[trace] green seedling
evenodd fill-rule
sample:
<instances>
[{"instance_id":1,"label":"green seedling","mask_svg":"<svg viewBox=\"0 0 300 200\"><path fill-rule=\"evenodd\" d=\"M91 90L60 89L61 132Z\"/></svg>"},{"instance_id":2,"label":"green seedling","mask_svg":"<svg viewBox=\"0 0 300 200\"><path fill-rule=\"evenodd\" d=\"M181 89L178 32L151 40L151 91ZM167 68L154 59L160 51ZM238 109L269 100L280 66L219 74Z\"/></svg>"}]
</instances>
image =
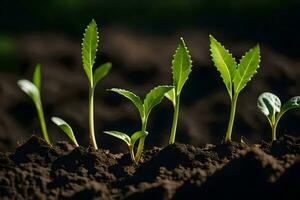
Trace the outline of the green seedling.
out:
<instances>
[{"instance_id":1,"label":"green seedling","mask_svg":"<svg viewBox=\"0 0 300 200\"><path fill-rule=\"evenodd\" d=\"M56 117L52 117L51 119L53 123L57 125L71 140L75 145L77 147L79 146L72 129L70 125L66 122L60 118Z\"/></svg>"},{"instance_id":2,"label":"green seedling","mask_svg":"<svg viewBox=\"0 0 300 200\"><path fill-rule=\"evenodd\" d=\"M104 133L108 134L117 138L125 142L126 143L130 153L131 160L135 163L137 163L135 156L134 150L134 146L136 141L147 136L148 134L148 132L139 131L134 133L130 138L127 134L117 131L105 131Z\"/></svg>"},{"instance_id":3,"label":"green seedling","mask_svg":"<svg viewBox=\"0 0 300 200\"><path fill-rule=\"evenodd\" d=\"M41 94L40 96L41 90L41 65L37 64L39 65L36 65L35 70L33 76L33 80L32 82L28 80L23 79L18 81L17 83L18 85L21 89L23 91L32 99L36 108L40 123L44 139L50 144L49 136L48 136L46 124L43 109L41 99Z\"/></svg>"},{"instance_id":4,"label":"green seedling","mask_svg":"<svg viewBox=\"0 0 300 200\"><path fill-rule=\"evenodd\" d=\"M173 119L173 120L171 132L169 140L169 144L173 144L175 141L179 113L180 97L181 91L184 85L187 80L190 73L191 73L192 63L191 57L184 41L182 37L173 57L172 64L173 84L174 88L164 95L173 103L174 108Z\"/></svg>"},{"instance_id":5,"label":"green seedling","mask_svg":"<svg viewBox=\"0 0 300 200\"><path fill-rule=\"evenodd\" d=\"M98 149L95 137L94 124L94 95L96 84L108 74L111 68L111 63L106 63L97 68L94 72L93 69L95 62L99 36L98 35L98 30L96 22L93 19L87 27L84 34L81 52L82 56L83 67L86 74L88 78L90 83L89 92L89 121L90 141L91 145L96 149Z\"/></svg>"},{"instance_id":6,"label":"green seedling","mask_svg":"<svg viewBox=\"0 0 300 200\"><path fill-rule=\"evenodd\" d=\"M281 102L279 98L275 95L269 92L266 92L261 94L258 98L257 105L260 110L267 118L270 124L272 131L272 141L276 141L276 131L278 123L280 119L283 115L285 113L289 110L297 108L300 108L300 96L297 96L293 97L286 102L281 107Z\"/></svg>"},{"instance_id":7,"label":"green seedling","mask_svg":"<svg viewBox=\"0 0 300 200\"><path fill-rule=\"evenodd\" d=\"M260 49L258 45L251 49L240 59L239 64L237 64L235 58L230 54L228 50L217 41L214 37L210 35L210 48L212 59L218 71L219 71L227 90L230 97L231 103L231 110L228 127L227 129L225 141L227 143L231 142L232 129L233 127L236 109L237 100L239 95L241 91L247 84L251 79L259 67L260 61Z\"/></svg>"},{"instance_id":8,"label":"green seedling","mask_svg":"<svg viewBox=\"0 0 300 200\"><path fill-rule=\"evenodd\" d=\"M147 132L147 124L149 115L152 109L157 105L163 100L165 94L173 88L172 86L158 86L151 90L146 96L143 102L141 100L138 96L131 92L126 90L114 88L109 90L110 91L117 93L127 98L128 99L135 105L139 112L141 119L142 127L140 131L144 133ZM141 156L143 149L146 136L145 134L143 137L140 137L135 157L135 161L138 162Z\"/></svg>"}]
</instances>

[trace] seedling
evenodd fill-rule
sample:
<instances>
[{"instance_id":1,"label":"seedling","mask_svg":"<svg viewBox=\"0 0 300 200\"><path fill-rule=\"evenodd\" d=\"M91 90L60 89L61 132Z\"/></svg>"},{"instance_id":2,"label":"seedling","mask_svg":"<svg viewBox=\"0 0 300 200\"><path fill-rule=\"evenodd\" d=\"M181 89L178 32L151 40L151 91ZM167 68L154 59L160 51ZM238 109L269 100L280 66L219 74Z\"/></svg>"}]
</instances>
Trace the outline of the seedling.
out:
<instances>
[{"instance_id":1,"label":"seedling","mask_svg":"<svg viewBox=\"0 0 300 200\"><path fill-rule=\"evenodd\" d=\"M174 107L173 120L171 132L169 140L169 144L173 144L175 141L179 112L180 98L181 91L184 85L187 80L190 73L191 73L192 63L191 57L184 41L182 37L173 57L172 64L173 84L174 88L164 95L172 102Z\"/></svg>"},{"instance_id":2,"label":"seedling","mask_svg":"<svg viewBox=\"0 0 300 200\"><path fill-rule=\"evenodd\" d=\"M146 133L148 118L151 111L151 110L163 100L165 94L173 88L172 86L158 86L151 90L146 96L143 102L141 101L140 97L129 91L121 89L114 88L109 90L110 91L115 92L127 98L128 99L135 105L139 112L141 118L142 128L141 126L141 131L142 133ZM143 149L146 136L146 134L140 137L139 138L139 142L134 161L138 162L141 156Z\"/></svg>"},{"instance_id":3,"label":"seedling","mask_svg":"<svg viewBox=\"0 0 300 200\"><path fill-rule=\"evenodd\" d=\"M269 92L263 92L258 98L257 105L258 107L261 111L267 118L270 124L272 131L272 141L276 141L276 131L278 123L283 114L289 110L297 108L300 108L300 96L297 96L293 97L286 102L281 107L281 102L279 98L275 95Z\"/></svg>"},{"instance_id":4,"label":"seedling","mask_svg":"<svg viewBox=\"0 0 300 200\"><path fill-rule=\"evenodd\" d=\"M28 80L23 79L18 81L17 83L21 90L27 94L32 100L33 101L36 108L40 123L44 139L50 144L49 136L48 136L46 124L43 109L41 99L41 94L40 96L41 90L41 65L37 64L39 65L36 65L35 70L33 76L33 80L32 82Z\"/></svg>"},{"instance_id":5,"label":"seedling","mask_svg":"<svg viewBox=\"0 0 300 200\"><path fill-rule=\"evenodd\" d=\"M139 131L134 133L130 138L127 134L117 131L105 131L104 133L108 134L122 140L123 141L127 144L130 154L131 159L134 163L138 163L137 162L135 158L134 147L136 141L142 138L147 136L148 134L148 132Z\"/></svg>"},{"instance_id":6,"label":"seedling","mask_svg":"<svg viewBox=\"0 0 300 200\"><path fill-rule=\"evenodd\" d=\"M75 137L72 129L70 125L66 122L60 118L56 117L52 117L51 119L53 123L54 123L68 136L75 145L77 147L79 146Z\"/></svg>"},{"instance_id":7,"label":"seedling","mask_svg":"<svg viewBox=\"0 0 300 200\"><path fill-rule=\"evenodd\" d=\"M260 61L260 49L258 45L251 49L240 59L239 64L237 64L235 58L230 54L228 50L217 41L214 37L210 35L210 48L212 59L218 71L219 71L227 90L230 97L231 103L231 110L228 127L227 129L225 141L227 143L231 142L231 138L236 109L237 100L240 92L244 88L254 75L259 67Z\"/></svg>"},{"instance_id":8,"label":"seedling","mask_svg":"<svg viewBox=\"0 0 300 200\"><path fill-rule=\"evenodd\" d=\"M89 92L89 122L90 138L90 142L92 146L96 149L98 149L95 137L94 124L94 96L95 88L98 82L106 76L109 72L111 68L111 63L106 63L97 68L93 73L93 69L95 62L99 36L98 35L98 30L96 22L93 19L87 27L84 34L81 52L82 56L83 67L86 74L88 78L90 83Z\"/></svg>"}]
</instances>

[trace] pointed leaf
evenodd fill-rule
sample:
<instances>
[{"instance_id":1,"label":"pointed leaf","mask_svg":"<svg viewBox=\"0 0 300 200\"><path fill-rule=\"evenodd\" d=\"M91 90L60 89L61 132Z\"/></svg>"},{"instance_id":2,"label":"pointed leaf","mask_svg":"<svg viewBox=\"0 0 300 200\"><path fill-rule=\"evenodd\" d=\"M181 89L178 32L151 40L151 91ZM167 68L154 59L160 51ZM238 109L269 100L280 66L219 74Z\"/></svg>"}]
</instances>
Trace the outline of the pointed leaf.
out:
<instances>
[{"instance_id":1,"label":"pointed leaf","mask_svg":"<svg viewBox=\"0 0 300 200\"><path fill-rule=\"evenodd\" d=\"M93 77L94 81L94 87L96 86L98 82L102 79L108 74L110 70L112 65L110 64L112 63L107 63L103 64L95 70Z\"/></svg>"},{"instance_id":2,"label":"pointed leaf","mask_svg":"<svg viewBox=\"0 0 300 200\"><path fill-rule=\"evenodd\" d=\"M98 38L99 38L98 34L98 30L96 22L93 20L92 20L85 30L82 46L81 52L82 56L83 67L90 81L92 81L93 77L93 71L92 69L95 62L97 48L98 46Z\"/></svg>"},{"instance_id":3,"label":"pointed leaf","mask_svg":"<svg viewBox=\"0 0 300 200\"><path fill-rule=\"evenodd\" d=\"M20 87L22 91L26 93L27 95L31 97L34 102L36 106L40 107L41 105L40 94L38 88L31 82L27 80L23 79L24 80L19 80L17 83L19 87Z\"/></svg>"},{"instance_id":4,"label":"pointed leaf","mask_svg":"<svg viewBox=\"0 0 300 200\"><path fill-rule=\"evenodd\" d=\"M118 131L105 131L103 132L109 135L113 136L122 140L129 146L131 145L131 141L130 137L126 134Z\"/></svg>"},{"instance_id":5,"label":"pointed leaf","mask_svg":"<svg viewBox=\"0 0 300 200\"><path fill-rule=\"evenodd\" d=\"M35 86L36 86L39 91L41 91L41 65L39 64L37 64L35 68L35 70L33 76L33 82Z\"/></svg>"},{"instance_id":6,"label":"pointed leaf","mask_svg":"<svg viewBox=\"0 0 300 200\"><path fill-rule=\"evenodd\" d=\"M191 56L182 37L173 57L172 64L173 82L176 92L177 95L179 95L183 87L183 86L187 80L190 73L191 73L192 63Z\"/></svg>"},{"instance_id":7,"label":"pointed leaf","mask_svg":"<svg viewBox=\"0 0 300 200\"><path fill-rule=\"evenodd\" d=\"M158 86L151 90L146 96L144 100L145 116L148 116L153 107L160 103L164 97L165 93L166 93L175 87L171 86Z\"/></svg>"},{"instance_id":8,"label":"pointed leaf","mask_svg":"<svg viewBox=\"0 0 300 200\"><path fill-rule=\"evenodd\" d=\"M285 103L284 104L282 107L281 113L285 113L287 111L291 109L300 108L300 96L296 96L294 97L293 97Z\"/></svg>"},{"instance_id":9,"label":"pointed leaf","mask_svg":"<svg viewBox=\"0 0 300 200\"><path fill-rule=\"evenodd\" d=\"M232 84L233 79L236 69L236 62L235 60L229 52L229 51L225 49L225 47L220 44L214 37L210 35L210 48L212 59L218 71L219 71L225 85L230 96L231 98L232 96Z\"/></svg>"},{"instance_id":10,"label":"pointed leaf","mask_svg":"<svg viewBox=\"0 0 300 200\"><path fill-rule=\"evenodd\" d=\"M131 137L131 145L134 145L136 141L140 139L141 138L145 137L149 134L148 133L147 131L137 131L139 132L135 132Z\"/></svg>"},{"instance_id":11,"label":"pointed leaf","mask_svg":"<svg viewBox=\"0 0 300 200\"><path fill-rule=\"evenodd\" d=\"M172 89L166 93L165 94L165 98L166 96L168 100L169 99L172 103L175 108L176 103L175 88L174 88Z\"/></svg>"},{"instance_id":12,"label":"pointed leaf","mask_svg":"<svg viewBox=\"0 0 300 200\"><path fill-rule=\"evenodd\" d=\"M258 44L257 46L249 50L241 59L235 74L234 79L234 88L236 93L239 93L246 85L251 79L256 72L257 74L257 69L259 68L260 60L260 50Z\"/></svg>"},{"instance_id":13,"label":"pointed leaf","mask_svg":"<svg viewBox=\"0 0 300 200\"><path fill-rule=\"evenodd\" d=\"M274 94L267 92L263 92L258 98L257 105L258 107L265 116L267 116L270 121L270 122L274 123L276 118L276 113L279 113L281 109L281 102L279 98L275 95Z\"/></svg>"},{"instance_id":14,"label":"pointed leaf","mask_svg":"<svg viewBox=\"0 0 300 200\"><path fill-rule=\"evenodd\" d=\"M131 101L137 108L142 118L144 115L144 108L142 102L139 97L132 92L122 89L114 88L110 89L107 91L111 91L119 94L125 97Z\"/></svg>"},{"instance_id":15,"label":"pointed leaf","mask_svg":"<svg viewBox=\"0 0 300 200\"><path fill-rule=\"evenodd\" d=\"M69 124L60 118L56 117L52 117L51 119L53 123L57 125L71 140L77 147L79 146L76 139L72 129Z\"/></svg>"}]
</instances>

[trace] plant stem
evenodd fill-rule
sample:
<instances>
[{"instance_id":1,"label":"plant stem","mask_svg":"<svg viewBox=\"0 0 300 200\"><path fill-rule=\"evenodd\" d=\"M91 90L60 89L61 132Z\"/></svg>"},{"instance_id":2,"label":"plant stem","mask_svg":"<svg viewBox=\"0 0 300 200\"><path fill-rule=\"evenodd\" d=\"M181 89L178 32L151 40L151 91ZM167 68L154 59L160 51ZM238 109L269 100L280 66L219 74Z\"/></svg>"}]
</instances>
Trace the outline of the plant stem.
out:
<instances>
[{"instance_id":1,"label":"plant stem","mask_svg":"<svg viewBox=\"0 0 300 200\"><path fill-rule=\"evenodd\" d=\"M180 99L180 95L176 95L175 100L174 111L173 116L173 120L171 132L169 142L169 144L173 144L175 141L177 126L179 114L179 109Z\"/></svg>"},{"instance_id":2,"label":"plant stem","mask_svg":"<svg viewBox=\"0 0 300 200\"><path fill-rule=\"evenodd\" d=\"M37 109L38 116L40 120L40 124L42 129L43 136L46 141L47 142L51 145L48 135L47 130L45 119L43 109L41 103L40 105L36 105Z\"/></svg>"},{"instance_id":3,"label":"plant stem","mask_svg":"<svg viewBox=\"0 0 300 200\"><path fill-rule=\"evenodd\" d=\"M231 138L232 132L234 121L236 109L237 99L238 95L233 95L233 97L231 103L231 110L229 122L226 135L225 142L225 143L229 143L231 142Z\"/></svg>"},{"instance_id":4,"label":"plant stem","mask_svg":"<svg viewBox=\"0 0 300 200\"><path fill-rule=\"evenodd\" d=\"M129 148L131 159L134 163L137 163L135 159L134 150L134 146L132 145L130 145Z\"/></svg>"},{"instance_id":5,"label":"plant stem","mask_svg":"<svg viewBox=\"0 0 300 200\"><path fill-rule=\"evenodd\" d=\"M272 128L272 141L275 141L276 139L276 134L278 121L277 121L271 126Z\"/></svg>"},{"instance_id":6,"label":"plant stem","mask_svg":"<svg viewBox=\"0 0 300 200\"><path fill-rule=\"evenodd\" d=\"M90 142L95 149L99 149L98 148L95 137L94 126L94 89L91 85L89 97L89 122L90 138Z\"/></svg>"},{"instance_id":7,"label":"plant stem","mask_svg":"<svg viewBox=\"0 0 300 200\"><path fill-rule=\"evenodd\" d=\"M135 159L137 163L140 159L143 151L145 139L146 137L147 136L143 137L140 140L139 138L139 142L135 158ZM142 120L142 131L145 132L146 130L147 124L147 120L148 120L146 116L145 119Z\"/></svg>"}]
</instances>

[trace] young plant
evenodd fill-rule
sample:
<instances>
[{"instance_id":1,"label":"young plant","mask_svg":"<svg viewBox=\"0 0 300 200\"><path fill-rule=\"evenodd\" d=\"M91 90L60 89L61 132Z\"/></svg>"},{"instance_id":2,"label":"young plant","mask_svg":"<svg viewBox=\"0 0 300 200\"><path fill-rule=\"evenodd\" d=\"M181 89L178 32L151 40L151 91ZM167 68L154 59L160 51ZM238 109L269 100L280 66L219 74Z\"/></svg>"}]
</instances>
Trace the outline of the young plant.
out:
<instances>
[{"instance_id":1,"label":"young plant","mask_svg":"<svg viewBox=\"0 0 300 200\"><path fill-rule=\"evenodd\" d=\"M293 97L286 102L281 107L281 102L279 98L275 95L269 92L263 92L258 98L257 105L260 110L267 118L270 124L272 131L272 141L276 141L276 131L278 123L283 114L289 110L297 108L300 108L300 96L297 96Z\"/></svg>"},{"instance_id":2,"label":"young plant","mask_svg":"<svg viewBox=\"0 0 300 200\"><path fill-rule=\"evenodd\" d=\"M57 125L71 140L75 145L77 147L79 146L72 129L70 125L60 118L56 117L52 117L51 119L53 123Z\"/></svg>"},{"instance_id":3,"label":"young plant","mask_svg":"<svg viewBox=\"0 0 300 200\"><path fill-rule=\"evenodd\" d=\"M39 65L36 65L35 70L33 76L33 80L32 82L28 80L23 79L18 81L17 83L21 90L25 92L32 100L33 101L36 108L40 123L44 139L50 144L49 136L48 136L46 124L43 109L41 99L41 94L40 96L41 90L41 65L37 64Z\"/></svg>"},{"instance_id":4,"label":"young plant","mask_svg":"<svg viewBox=\"0 0 300 200\"><path fill-rule=\"evenodd\" d=\"M173 84L174 88L164 95L172 102L174 107L173 120L171 132L169 140L169 144L173 144L175 141L179 111L180 97L181 91L184 85L187 80L190 73L191 73L192 63L191 57L184 41L182 37L173 57L172 64Z\"/></svg>"},{"instance_id":5,"label":"young plant","mask_svg":"<svg viewBox=\"0 0 300 200\"><path fill-rule=\"evenodd\" d=\"M94 124L94 96L95 88L98 82L108 74L111 68L111 63L106 63L97 68L94 72L93 69L95 62L99 36L98 35L98 30L96 22L93 19L87 27L84 34L81 52L82 56L83 67L86 74L88 78L90 83L89 92L89 121L90 141L91 145L96 149L98 149L95 137Z\"/></svg>"},{"instance_id":6,"label":"young plant","mask_svg":"<svg viewBox=\"0 0 300 200\"><path fill-rule=\"evenodd\" d=\"M142 126L141 128L141 132L146 133L148 118L151 111L151 110L163 100L165 94L173 88L172 86L158 86L151 90L146 96L143 102L141 101L140 97L129 91L121 89L114 88L109 90L110 91L117 93L127 98L128 99L135 105L139 112L141 119ZM135 157L135 161L138 162L142 154L143 149L146 136L147 135L144 135L139 138L139 142L136 153Z\"/></svg>"},{"instance_id":7,"label":"young plant","mask_svg":"<svg viewBox=\"0 0 300 200\"><path fill-rule=\"evenodd\" d=\"M251 49L240 59L239 64L236 63L236 61L225 47L220 44L214 37L210 35L210 48L212 59L218 71L219 71L227 90L230 97L231 103L231 110L228 127L227 129L225 141L226 143L230 143L231 141L232 130L234 121L237 101L239 94L251 79L259 67L260 61L260 49L258 45Z\"/></svg>"},{"instance_id":8,"label":"young plant","mask_svg":"<svg viewBox=\"0 0 300 200\"><path fill-rule=\"evenodd\" d=\"M127 134L117 131L105 131L104 133L108 134L122 140L123 141L127 144L130 154L131 160L135 163L137 163L138 162L135 157L134 148L135 142L140 139L146 137L148 134L148 132L139 131L134 133L130 138Z\"/></svg>"}]
</instances>

